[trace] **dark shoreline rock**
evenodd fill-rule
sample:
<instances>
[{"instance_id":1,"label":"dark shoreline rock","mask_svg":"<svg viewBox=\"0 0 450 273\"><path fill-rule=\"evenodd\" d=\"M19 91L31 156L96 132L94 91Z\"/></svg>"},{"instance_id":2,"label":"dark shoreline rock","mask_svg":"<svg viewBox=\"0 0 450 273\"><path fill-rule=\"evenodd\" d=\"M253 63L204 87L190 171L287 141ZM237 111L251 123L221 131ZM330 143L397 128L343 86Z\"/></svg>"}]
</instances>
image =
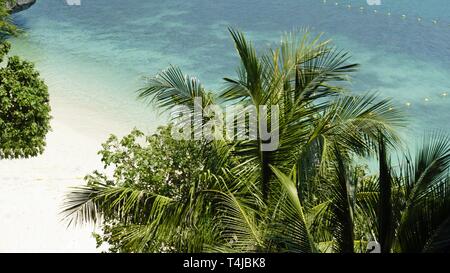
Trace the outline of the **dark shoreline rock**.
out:
<instances>
[{"instance_id":1,"label":"dark shoreline rock","mask_svg":"<svg viewBox=\"0 0 450 273\"><path fill-rule=\"evenodd\" d=\"M27 9L37 2L35 1L37 0L15 0L15 4L10 4L7 2L6 6L10 9L11 13L16 13Z\"/></svg>"}]
</instances>

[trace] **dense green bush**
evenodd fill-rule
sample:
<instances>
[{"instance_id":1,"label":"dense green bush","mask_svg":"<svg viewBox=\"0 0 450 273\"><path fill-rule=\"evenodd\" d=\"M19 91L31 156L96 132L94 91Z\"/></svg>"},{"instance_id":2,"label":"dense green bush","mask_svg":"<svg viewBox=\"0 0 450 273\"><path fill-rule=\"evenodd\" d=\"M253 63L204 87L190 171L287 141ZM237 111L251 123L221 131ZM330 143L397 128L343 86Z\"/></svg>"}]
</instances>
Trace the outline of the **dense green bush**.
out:
<instances>
[{"instance_id":1,"label":"dense green bush","mask_svg":"<svg viewBox=\"0 0 450 273\"><path fill-rule=\"evenodd\" d=\"M8 37L19 33L19 29L13 24L6 4L8 0L0 0L0 61L2 65L0 69L0 158L15 158L35 156L43 152L45 145L45 137L50 128L50 114L49 96L47 87L43 81L39 78L39 74L35 69L33 63L21 60L18 56L6 57L10 49L10 44L5 41Z\"/></svg>"},{"instance_id":2,"label":"dense green bush","mask_svg":"<svg viewBox=\"0 0 450 273\"><path fill-rule=\"evenodd\" d=\"M106 171L97 171L85 178L89 186L100 189L106 186L110 186L132 190L124 194L125 196L134 192L150 192L158 196L166 198L172 202L182 202L189 199L190 195L208 188L208 186L203 178L205 173L205 166L211 166L210 160L216 157L211 155L215 152L213 147L198 142L173 139L171 135L171 125L159 128L154 135L146 135L138 130L134 130L129 134L120 139L113 135L103 144L100 153ZM106 242L109 246L109 251L116 252L133 252L132 247L126 245L123 235L124 222L120 221L121 216L114 213L105 214L102 223L102 235L95 234L98 246ZM168 252L181 248L180 243L193 235L176 233L163 240L154 240L144 248L148 251ZM146 217L141 215L129 218L130 223L138 224ZM144 197L136 194L137 201ZM113 173L108 173L109 168ZM149 201L145 206L153 201Z\"/></svg>"},{"instance_id":3,"label":"dense green bush","mask_svg":"<svg viewBox=\"0 0 450 273\"><path fill-rule=\"evenodd\" d=\"M5 66L0 68L0 158L14 158L35 156L42 153L46 144L45 137L50 129L50 110L48 89L45 83L40 79L40 75L35 69L33 64L22 60L16 56L12 56L5 59ZM2 61L10 49L10 45L5 42L0 46L0 57Z\"/></svg>"},{"instance_id":4,"label":"dense green bush","mask_svg":"<svg viewBox=\"0 0 450 273\"><path fill-rule=\"evenodd\" d=\"M171 137L171 126L160 127L155 134L146 136L143 132L135 129L129 134L120 139L113 135L102 145L102 149L99 153L102 157L102 161L106 169L112 167L114 171L112 177L109 179L104 175L97 172L87 177L87 181L91 184L101 183L106 184L113 184L125 186L132 186L143 190L147 190L158 194L168 196L177 200L186 198L189 193L190 185L186 185L184 181L189 181L194 182L203 168L205 157L208 153L200 145L196 145L190 141L176 140Z\"/></svg>"}]
</instances>

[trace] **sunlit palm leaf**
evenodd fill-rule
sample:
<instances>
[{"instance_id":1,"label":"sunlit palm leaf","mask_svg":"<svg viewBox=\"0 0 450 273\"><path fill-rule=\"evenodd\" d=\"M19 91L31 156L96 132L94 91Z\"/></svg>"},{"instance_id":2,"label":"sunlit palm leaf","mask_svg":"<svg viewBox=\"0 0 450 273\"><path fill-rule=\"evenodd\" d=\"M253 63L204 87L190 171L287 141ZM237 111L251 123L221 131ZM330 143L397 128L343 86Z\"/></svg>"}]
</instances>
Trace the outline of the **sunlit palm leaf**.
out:
<instances>
[{"instance_id":1,"label":"sunlit palm leaf","mask_svg":"<svg viewBox=\"0 0 450 273\"><path fill-rule=\"evenodd\" d=\"M400 251L409 252L419 252L424 251L427 245L431 245L434 238L439 238L440 241L444 240L443 234L440 230L450 216L450 187L449 183L450 151L450 140L447 136L440 134L435 134L424 140L423 146L419 150L415 159L414 164L406 164L403 172L406 176L407 197L406 206L403 212L398 233L398 247Z\"/></svg>"},{"instance_id":2,"label":"sunlit palm leaf","mask_svg":"<svg viewBox=\"0 0 450 273\"><path fill-rule=\"evenodd\" d=\"M277 169L272 169L280 183L281 187L276 208L274 209L276 223L272 225L272 238L278 246L282 248L282 250L290 252L308 253L317 251L315 245L314 241L309 229L303 205L301 204L295 182L290 178Z\"/></svg>"}]
</instances>

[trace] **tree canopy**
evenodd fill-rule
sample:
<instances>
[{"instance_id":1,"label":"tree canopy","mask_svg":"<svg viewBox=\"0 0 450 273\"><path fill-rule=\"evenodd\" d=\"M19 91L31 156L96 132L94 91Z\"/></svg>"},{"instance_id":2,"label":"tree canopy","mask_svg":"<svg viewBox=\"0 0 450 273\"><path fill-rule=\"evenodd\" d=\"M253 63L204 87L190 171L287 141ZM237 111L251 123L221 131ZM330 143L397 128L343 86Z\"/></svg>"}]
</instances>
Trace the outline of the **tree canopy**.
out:
<instances>
[{"instance_id":1,"label":"tree canopy","mask_svg":"<svg viewBox=\"0 0 450 273\"><path fill-rule=\"evenodd\" d=\"M101 224L106 232L106 241L112 245L114 251L131 252L336 252L344 253L365 252L369 242L380 242L382 252L449 252L448 220L450 216L450 181L448 173L450 162L450 139L441 133L428 136L411 158L406 151L399 167L391 163L390 155L401 142L397 130L406 125L401 109L388 99L380 98L375 94L352 94L344 85L358 66L350 62L348 53L338 50L327 40L306 33L302 35L287 34L278 47L259 54L241 32L231 29L230 33L241 61L236 78L225 78L224 88L217 92L206 90L197 78L182 73L181 69L172 66L149 79L145 87L138 91L141 97L168 111L181 104L188 109L195 109L197 98L202 98L203 107L210 105L279 105L279 122L275 129L279 130L279 145L277 150L264 150L262 139L239 139L236 134L233 138L174 141L165 129L152 136L149 149L136 145L135 132L119 142L114 138L106 144L101 152L106 163L115 162L113 177L103 173L94 180L90 175L87 186L74 189L68 194L64 209L65 216L73 223L95 222ZM369 171L360 158L379 162L378 171ZM276 117L272 115L267 118L256 112L257 124ZM166 191L172 184L182 191L182 199L177 191ZM211 126L206 116L201 121L203 126Z\"/></svg>"},{"instance_id":2,"label":"tree canopy","mask_svg":"<svg viewBox=\"0 0 450 273\"><path fill-rule=\"evenodd\" d=\"M10 50L11 46L5 39L10 36L18 33L17 28L11 23L9 14L5 6L5 0L0 1L0 61L4 64L0 69L0 158L14 158L35 156L42 153L46 145L45 138L50 129L50 109L48 88L41 78L39 73L35 68L33 63L22 60L17 56L7 56Z\"/></svg>"}]
</instances>

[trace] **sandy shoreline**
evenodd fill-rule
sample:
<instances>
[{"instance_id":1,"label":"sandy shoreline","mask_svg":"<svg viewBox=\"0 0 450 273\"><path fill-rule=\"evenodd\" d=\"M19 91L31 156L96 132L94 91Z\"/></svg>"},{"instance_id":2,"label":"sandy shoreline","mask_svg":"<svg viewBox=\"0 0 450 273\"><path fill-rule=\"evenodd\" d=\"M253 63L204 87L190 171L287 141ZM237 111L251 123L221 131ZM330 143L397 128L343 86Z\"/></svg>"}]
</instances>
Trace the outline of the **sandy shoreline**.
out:
<instances>
[{"instance_id":1,"label":"sandy shoreline","mask_svg":"<svg viewBox=\"0 0 450 273\"><path fill-rule=\"evenodd\" d=\"M43 155L35 158L16 160L0 160L0 218L3 222L0 226L0 252L96 252L95 241L91 235L94 228L89 226L67 229L59 214L64 195L70 187L84 184L83 177L96 169L101 169L102 165L97 153L101 146L110 133L120 134L125 133L130 129L125 125L107 121L107 118L101 116L87 107L83 108L66 103L56 97L52 102L52 129L47 138L47 147Z\"/></svg>"}]
</instances>

